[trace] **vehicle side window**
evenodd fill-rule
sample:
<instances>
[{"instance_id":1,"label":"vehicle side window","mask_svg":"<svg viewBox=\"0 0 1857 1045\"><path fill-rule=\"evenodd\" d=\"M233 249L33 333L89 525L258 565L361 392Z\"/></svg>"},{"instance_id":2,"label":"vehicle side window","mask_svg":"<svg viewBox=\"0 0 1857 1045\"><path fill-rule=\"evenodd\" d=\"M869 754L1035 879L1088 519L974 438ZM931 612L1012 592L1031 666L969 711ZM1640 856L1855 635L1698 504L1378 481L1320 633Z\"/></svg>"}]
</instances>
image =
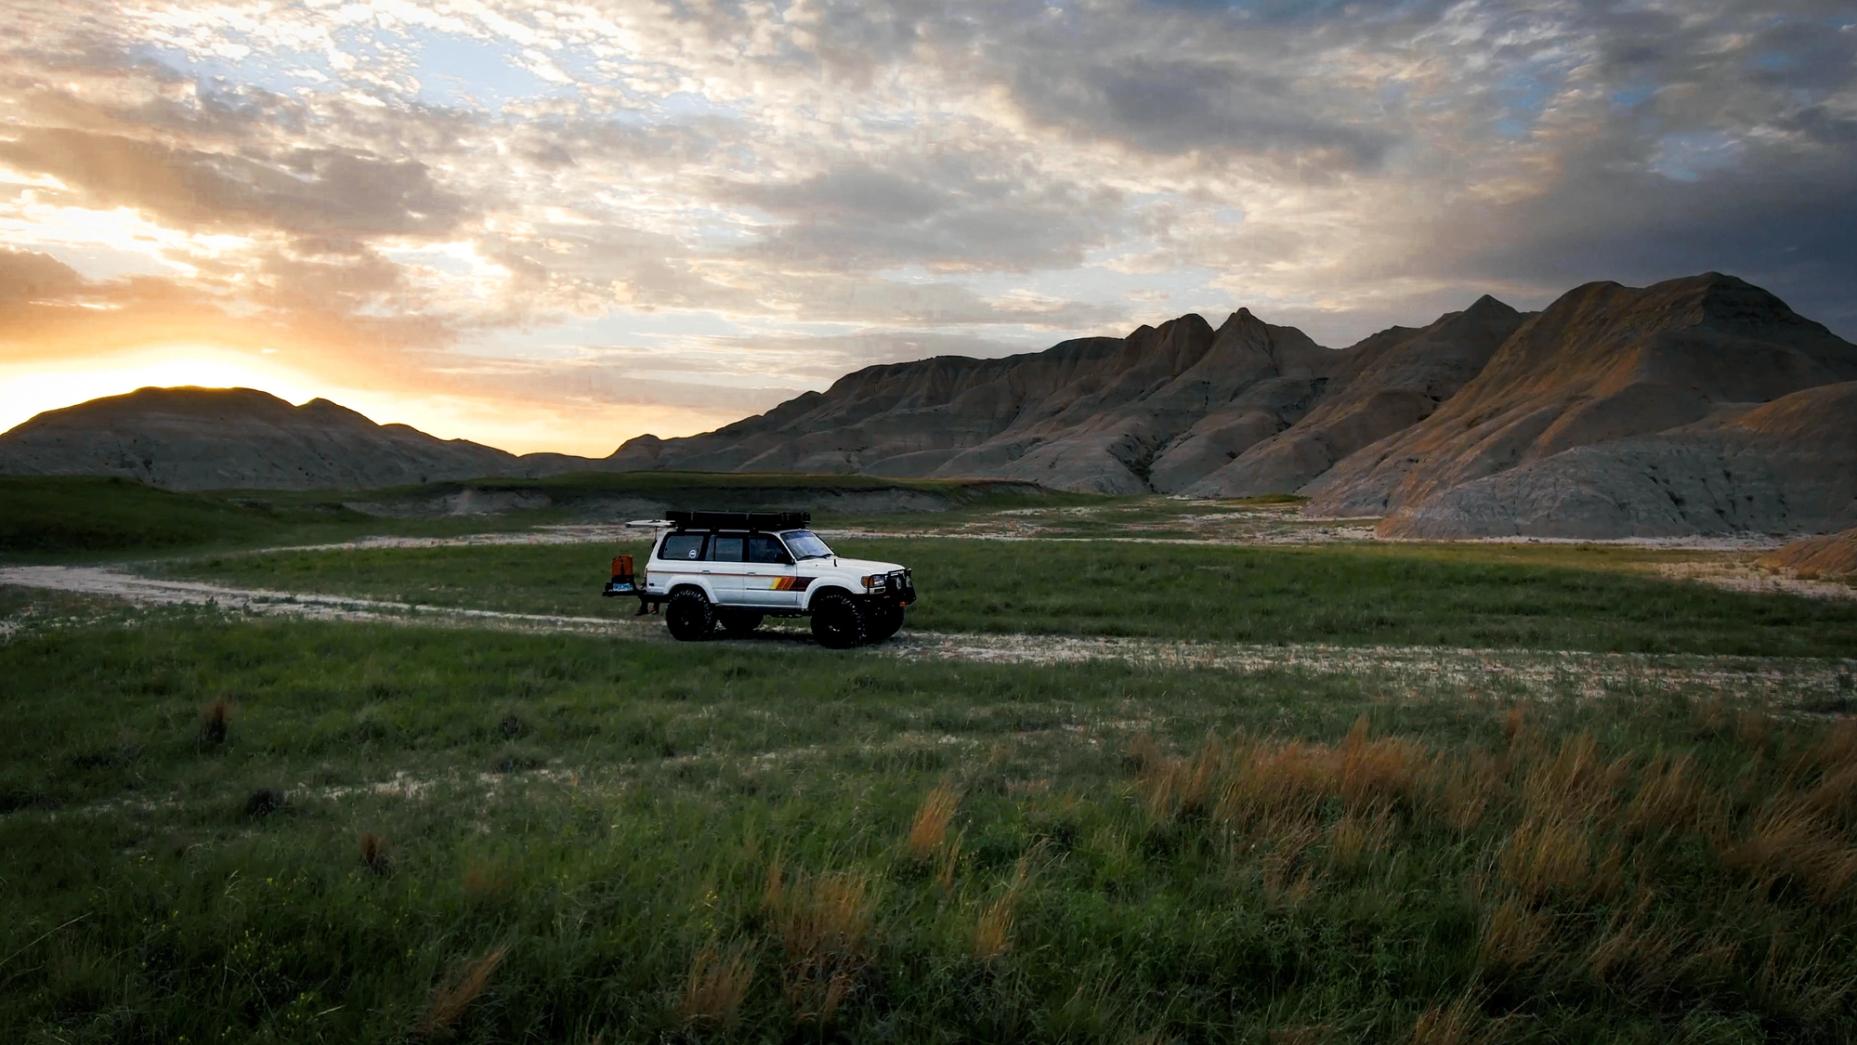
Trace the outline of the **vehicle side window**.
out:
<instances>
[{"instance_id":1,"label":"vehicle side window","mask_svg":"<svg viewBox=\"0 0 1857 1045\"><path fill-rule=\"evenodd\" d=\"M705 533L674 533L665 537L660 548L658 557L662 560L696 560L702 558Z\"/></svg>"},{"instance_id":2,"label":"vehicle side window","mask_svg":"<svg viewBox=\"0 0 1857 1045\"><path fill-rule=\"evenodd\" d=\"M744 539L742 534L718 534L711 540L710 553L710 561L738 563L743 562Z\"/></svg>"},{"instance_id":3,"label":"vehicle side window","mask_svg":"<svg viewBox=\"0 0 1857 1045\"><path fill-rule=\"evenodd\" d=\"M768 534L753 534L748 537L746 561L759 564L791 564L791 559L777 538Z\"/></svg>"}]
</instances>

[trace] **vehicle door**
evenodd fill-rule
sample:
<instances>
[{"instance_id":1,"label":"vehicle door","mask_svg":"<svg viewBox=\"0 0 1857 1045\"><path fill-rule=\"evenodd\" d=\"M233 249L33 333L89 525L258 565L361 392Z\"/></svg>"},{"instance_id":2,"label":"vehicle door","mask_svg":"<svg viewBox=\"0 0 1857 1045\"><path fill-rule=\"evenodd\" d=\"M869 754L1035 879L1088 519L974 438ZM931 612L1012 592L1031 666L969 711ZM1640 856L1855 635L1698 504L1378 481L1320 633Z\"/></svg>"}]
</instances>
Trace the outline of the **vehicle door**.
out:
<instances>
[{"instance_id":1,"label":"vehicle door","mask_svg":"<svg viewBox=\"0 0 1857 1045\"><path fill-rule=\"evenodd\" d=\"M743 602L772 609L792 609L798 607L800 592L794 560L778 537L764 533L750 533L746 538L742 583Z\"/></svg>"},{"instance_id":2,"label":"vehicle door","mask_svg":"<svg viewBox=\"0 0 1857 1045\"><path fill-rule=\"evenodd\" d=\"M744 600L742 568L745 556L745 534L719 532L710 537L707 566L712 588L718 601L730 604L741 604Z\"/></svg>"}]
</instances>

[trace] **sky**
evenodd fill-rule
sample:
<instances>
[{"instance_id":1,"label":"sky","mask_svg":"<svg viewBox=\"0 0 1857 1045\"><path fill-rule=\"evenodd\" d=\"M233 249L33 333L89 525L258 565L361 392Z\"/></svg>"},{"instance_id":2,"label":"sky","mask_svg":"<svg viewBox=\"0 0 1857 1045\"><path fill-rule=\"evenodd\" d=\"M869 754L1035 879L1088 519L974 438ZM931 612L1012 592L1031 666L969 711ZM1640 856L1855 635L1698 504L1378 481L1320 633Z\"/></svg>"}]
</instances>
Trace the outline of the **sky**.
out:
<instances>
[{"instance_id":1,"label":"sky","mask_svg":"<svg viewBox=\"0 0 1857 1045\"><path fill-rule=\"evenodd\" d=\"M1388 0L476 0L277 3L0 0L0 430L43 410L147 385L251 386L296 401L326 396L373 417L503 447L603 455L634 434L689 435L755 412L863 366L940 354L1004 355L1198 312L1216 323L1240 306L1339 348L1389 324L1422 325L1487 293L1529 309L1594 279L1637 284L1714 269L1749 278L1849 339L1857 330L1857 4L1734 0Z\"/></svg>"}]
</instances>

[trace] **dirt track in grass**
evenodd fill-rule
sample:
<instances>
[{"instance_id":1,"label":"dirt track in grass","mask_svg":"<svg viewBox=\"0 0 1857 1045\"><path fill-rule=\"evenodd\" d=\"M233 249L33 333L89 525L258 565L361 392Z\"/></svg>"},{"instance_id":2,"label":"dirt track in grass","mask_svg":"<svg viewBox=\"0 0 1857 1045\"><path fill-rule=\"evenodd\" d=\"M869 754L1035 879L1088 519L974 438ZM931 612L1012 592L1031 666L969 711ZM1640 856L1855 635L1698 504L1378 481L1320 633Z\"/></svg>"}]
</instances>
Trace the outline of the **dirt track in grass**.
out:
<instances>
[{"instance_id":1,"label":"dirt track in grass","mask_svg":"<svg viewBox=\"0 0 1857 1045\"><path fill-rule=\"evenodd\" d=\"M1857 659L1766 658L1539 650L1496 650L1406 646L1351 646L1307 643L1261 644L1088 636L906 632L882 644L842 655L1009 664L1117 662L1140 667L1215 669L1241 675L1280 670L1374 676L1385 680L1389 700L1447 683L1470 689L1524 695L1595 695L1623 690L1653 692L1702 687L1749 698L1790 703L1843 700ZM138 607L196 607L240 615L451 628L486 628L548 634L602 635L629 641L669 642L660 617L618 618L531 614L417 605L393 601L232 587L200 582L146 578L102 567L27 566L0 568L0 585L52 591ZM746 639L715 639L717 643L838 655L820 651L804 628L776 627ZM5 642L31 629L11 620L0 634Z\"/></svg>"}]
</instances>

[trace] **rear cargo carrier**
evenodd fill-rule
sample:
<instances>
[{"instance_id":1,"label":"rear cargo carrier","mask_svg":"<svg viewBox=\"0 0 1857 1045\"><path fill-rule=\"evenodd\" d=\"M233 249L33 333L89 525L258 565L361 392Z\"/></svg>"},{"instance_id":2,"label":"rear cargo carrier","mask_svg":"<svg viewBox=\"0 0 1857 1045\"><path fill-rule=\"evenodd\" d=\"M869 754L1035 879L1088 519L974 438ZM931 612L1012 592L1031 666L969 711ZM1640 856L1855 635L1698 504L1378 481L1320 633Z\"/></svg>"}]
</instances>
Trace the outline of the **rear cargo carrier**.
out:
<instances>
[{"instance_id":1,"label":"rear cargo carrier","mask_svg":"<svg viewBox=\"0 0 1857 1045\"><path fill-rule=\"evenodd\" d=\"M799 529L806 527L810 519L810 513L805 511L752 512L689 510L671 510L664 515L667 521L679 528L758 530L765 531Z\"/></svg>"}]
</instances>

